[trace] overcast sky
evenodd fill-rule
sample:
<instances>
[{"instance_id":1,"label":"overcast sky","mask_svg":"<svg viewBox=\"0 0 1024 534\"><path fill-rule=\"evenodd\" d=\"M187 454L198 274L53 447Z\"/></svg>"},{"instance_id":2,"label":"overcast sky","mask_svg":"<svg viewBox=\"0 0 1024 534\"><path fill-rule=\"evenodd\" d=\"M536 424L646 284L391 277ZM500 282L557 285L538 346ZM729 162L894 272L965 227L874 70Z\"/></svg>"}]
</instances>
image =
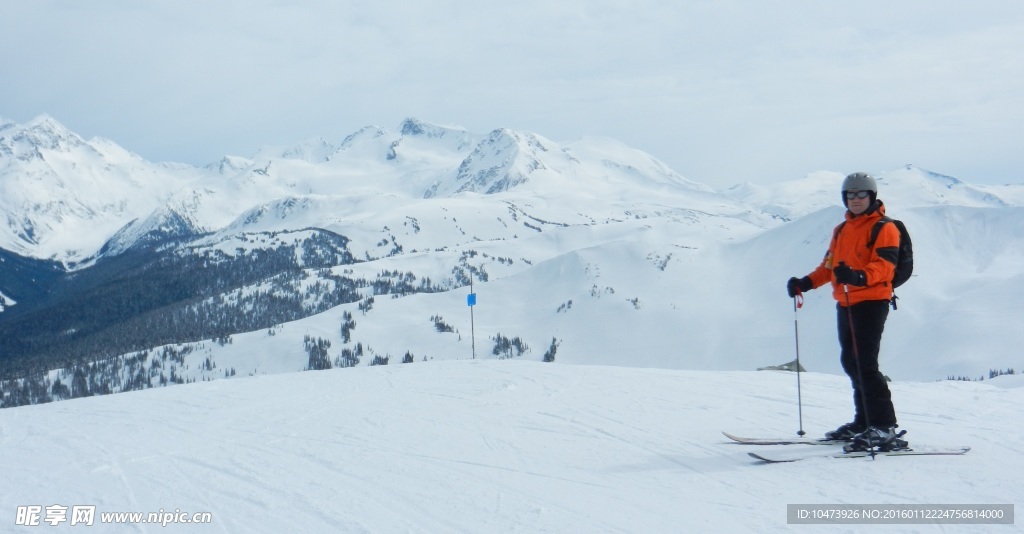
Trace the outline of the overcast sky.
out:
<instances>
[{"instance_id":1,"label":"overcast sky","mask_svg":"<svg viewBox=\"0 0 1024 534\"><path fill-rule=\"evenodd\" d=\"M105 0L100 2L0 0L0 116L22 123L46 112L84 137L104 136L152 161L177 161L204 166L227 154L251 157L263 145L286 145L319 135L335 143L364 125L394 128L407 116L482 133L501 127L531 131L558 142L586 136L610 137L652 154L686 177L720 189L742 182L766 183L797 178L815 170L883 172L909 163L976 183L1024 183L1024 2L1018 0L957 2L918 1L616 0L293 0Z\"/></svg>"}]
</instances>

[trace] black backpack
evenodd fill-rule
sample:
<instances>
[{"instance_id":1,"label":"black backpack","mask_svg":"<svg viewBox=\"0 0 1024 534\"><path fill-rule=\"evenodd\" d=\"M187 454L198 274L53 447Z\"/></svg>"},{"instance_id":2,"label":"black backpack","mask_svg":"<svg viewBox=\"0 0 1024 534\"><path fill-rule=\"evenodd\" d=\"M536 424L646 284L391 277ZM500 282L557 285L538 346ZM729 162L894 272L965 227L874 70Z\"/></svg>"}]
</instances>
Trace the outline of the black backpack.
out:
<instances>
[{"instance_id":1,"label":"black backpack","mask_svg":"<svg viewBox=\"0 0 1024 534\"><path fill-rule=\"evenodd\" d=\"M869 248L873 246L882 227L886 222L891 222L895 225L899 232L900 238L896 267L893 277L892 282L894 289L904 284L912 276L914 264L912 242L908 230L902 221L883 216L881 220L875 224L872 230L871 236L868 243Z\"/></svg>"},{"instance_id":2,"label":"black backpack","mask_svg":"<svg viewBox=\"0 0 1024 534\"><path fill-rule=\"evenodd\" d=\"M894 289L901 286L911 277L913 270L913 253L912 242L908 230L902 221L893 219L887 216L883 216L873 225L867 245L868 249L873 247L884 224L891 222L895 225L899 232L900 240L893 278L891 282ZM836 237L847 221L843 221L836 229L834 238ZM895 296L892 304L895 309Z\"/></svg>"}]
</instances>

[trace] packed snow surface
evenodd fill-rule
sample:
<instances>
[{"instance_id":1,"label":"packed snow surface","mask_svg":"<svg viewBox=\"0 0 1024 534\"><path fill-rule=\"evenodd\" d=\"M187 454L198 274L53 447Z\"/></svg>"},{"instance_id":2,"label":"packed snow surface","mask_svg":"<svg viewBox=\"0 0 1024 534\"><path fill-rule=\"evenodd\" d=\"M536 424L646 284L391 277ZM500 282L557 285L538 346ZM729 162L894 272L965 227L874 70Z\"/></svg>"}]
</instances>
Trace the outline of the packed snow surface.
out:
<instances>
[{"instance_id":1,"label":"packed snow surface","mask_svg":"<svg viewBox=\"0 0 1024 534\"><path fill-rule=\"evenodd\" d=\"M973 449L965 456L858 459L813 459L787 464L761 464L746 455L754 446L729 443L720 431L761 437L795 436L798 429L796 375L788 372L711 372L559 364L517 360L453 360L237 378L0 411L0 468L5 476L0 502L5 519L0 530L22 532L13 519L19 505L96 505L96 523L90 531L165 531L156 524L100 525L102 512L209 512L211 525L169 524L166 531L265 532L763 532L788 531L845 532L862 530L945 532L1010 531L1002 525L821 526L786 525L787 504L1010 504L1024 502L1020 473L1024 467L1024 383L1012 376L977 382L895 382L891 385L901 425L912 445L969 445ZM832 375L805 372L802 376L803 428L814 436L850 419L849 381ZM822 450L824 446L757 446L761 451Z\"/></svg>"}]
</instances>

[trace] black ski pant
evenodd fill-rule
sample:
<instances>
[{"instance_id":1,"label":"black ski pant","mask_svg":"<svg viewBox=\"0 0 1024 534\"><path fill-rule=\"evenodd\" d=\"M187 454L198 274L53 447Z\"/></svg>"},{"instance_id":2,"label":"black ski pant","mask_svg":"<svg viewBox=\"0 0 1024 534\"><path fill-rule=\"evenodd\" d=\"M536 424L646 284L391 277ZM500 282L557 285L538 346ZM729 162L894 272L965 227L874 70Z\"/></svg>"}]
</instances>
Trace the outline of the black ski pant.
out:
<instances>
[{"instance_id":1,"label":"black ski pant","mask_svg":"<svg viewBox=\"0 0 1024 534\"><path fill-rule=\"evenodd\" d=\"M897 422L890 391L878 363L881 338L889 310L889 301L867 301L855 304L848 308L839 304L837 308L837 322L841 353L841 363L844 370L851 380L854 392L855 422L862 426L870 425L885 428L895 426Z\"/></svg>"}]
</instances>

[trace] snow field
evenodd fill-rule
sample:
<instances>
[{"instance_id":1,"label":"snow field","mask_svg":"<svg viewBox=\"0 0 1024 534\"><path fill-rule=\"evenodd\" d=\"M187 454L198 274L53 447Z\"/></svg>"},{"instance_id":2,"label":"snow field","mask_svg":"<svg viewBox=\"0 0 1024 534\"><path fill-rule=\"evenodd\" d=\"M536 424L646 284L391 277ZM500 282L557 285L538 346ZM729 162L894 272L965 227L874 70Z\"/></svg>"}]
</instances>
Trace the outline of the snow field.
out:
<instances>
[{"instance_id":1,"label":"snow field","mask_svg":"<svg viewBox=\"0 0 1024 534\"><path fill-rule=\"evenodd\" d=\"M760 465L745 454L752 447L730 443L719 432L769 437L796 435L796 375L784 372L710 372L551 364L523 360L432 362L273 375L209 382L0 411L0 468L5 475L0 508L10 519L19 505L96 504L98 512L175 510L212 513L214 522L201 530L231 532L652 532L704 531L771 532L804 529L786 524L786 504L827 503L1021 503L1022 382L1006 376L982 383L946 382L893 382L894 402L911 445L972 445L967 456L808 460L794 464ZM846 378L807 372L801 375L805 431L814 436L849 419L851 396ZM978 532L986 526L874 526L886 531ZM857 531L856 526L816 526L815 532ZM157 530L151 525L136 525L137 532Z\"/></svg>"}]
</instances>

